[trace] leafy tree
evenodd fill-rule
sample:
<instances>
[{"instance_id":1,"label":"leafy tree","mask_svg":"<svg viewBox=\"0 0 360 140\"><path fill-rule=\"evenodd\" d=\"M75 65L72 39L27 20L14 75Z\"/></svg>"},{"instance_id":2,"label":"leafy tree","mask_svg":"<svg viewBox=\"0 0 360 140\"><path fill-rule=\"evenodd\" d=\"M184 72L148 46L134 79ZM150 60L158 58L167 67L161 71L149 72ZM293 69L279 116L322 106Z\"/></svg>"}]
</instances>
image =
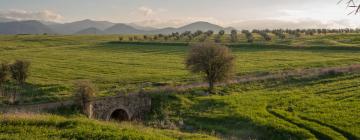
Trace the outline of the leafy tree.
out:
<instances>
[{"instance_id":1,"label":"leafy tree","mask_svg":"<svg viewBox=\"0 0 360 140\"><path fill-rule=\"evenodd\" d=\"M222 36L226 33L225 32L224 30L220 30L218 34L221 36Z\"/></svg>"},{"instance_id":2,"label":"leafy tree","mask_svg":"<svg viewBox=\"0 0 360 140\"><path fill-rule=\"evenodd\" d=\"M16 60L15 63L13 63L10 67L12 78L18 82L16 83L23 85L28 77L29 75L30 62L25 60Z\"/></svg>"},{"instance_id":3,"label":"leafy tree","mask_svg":"<svg viewBox=\"0 0 360 140\"><path fill-rule=\"evenodd\" d=\"M193 35L193 37L196 37L202 35L204 33L200 30L197 30Z\"/></svg>"},{"instance_id":4,"label":"leafy tree","mask_svg":"<svg viewBox=\"0 0 360 140\"><path fill-rule=\"evenodd\" d=\"M237 40L237 30L232 30L231 33L231 42L236 42Z\"/></svg>"},{"instance_id":5,"label":"leafy tree","mask_svg":"<svg viewBox=\"0 0 360 140\"><path fill-rule=\"evenodd\" d=\"M196 73L200 73L204 74L204 79L208 82L209 86L209 90L208 88L209 93L213 93L214 87L214 83L228 80L233 75L233 71L235 62L235 58L232 54L229 48L220 45L209 43L201 43L203 44L198 44L193 46L186 59L186 66L191 72Z\"/></svg>"},{"instance_id":6,"label":"leafy tree","mask_svg":"<svg viewBox=\"0 0 360 140\"><path fill-rule=\"evenodd\" d=\"M123 37L121 36L120 35L118 39L120 40L118 41L123 41Z\"/></svg>"},{"instance_id":7,"label":"leafy tree","mask_svg":"<svg viewBox=\"0 0 360 140\"><path fill-rule=\"evenodd\" d=\"M214 35L212 34L215 33L211 30L208 30L208 31L204 33L208 36Z\"/></svg>"}]
</instances>

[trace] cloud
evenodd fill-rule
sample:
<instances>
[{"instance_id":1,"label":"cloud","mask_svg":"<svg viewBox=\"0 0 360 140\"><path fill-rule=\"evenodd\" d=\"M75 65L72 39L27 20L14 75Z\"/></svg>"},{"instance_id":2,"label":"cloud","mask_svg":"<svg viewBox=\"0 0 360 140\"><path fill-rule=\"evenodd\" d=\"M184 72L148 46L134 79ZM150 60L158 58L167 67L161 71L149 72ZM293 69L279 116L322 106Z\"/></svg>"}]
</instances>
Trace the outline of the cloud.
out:
<instances>
[{"instance_id":1,"label":"cloud","mask_svg":"<svg viewBox=\"0 0 360 140\"><path fill-rule=\"evenodd\" d=\"M263 20L251 20L243 21L231 24L230 26L232 26L238 29L281 29L279 28L286 29L302 29L323 28L347 28L352 27L352 26L349 21L345 20L335 20L323 22L319 20L309 19L301 19L289 21L285 20L271 19L265 19Z\"/></svg>"},{"instance_id":2,"label":"cloud","mask_svg":"<svg viewBox=\"0 0 360 140\"><path fill-rule=\"evenodd\" d=\"M155 14L155 11L154 10L150 8L145 6L142 6L137 9L139 13L143 14L141 15L148 17L146 16L151 16Z\"/></svg>"},{"instance_id":3,"label":"cloud","mask_svg":"<svg viewBox=\"0 0 360 140\"><path fill-rule=\"evenodd\" d=\"M37 12L21 10L8 10L4 11L0 11L0 17L15 20L33 20L50 21L61 21L63 18L63 16L59 14L49 10L45 10Z\"/></svg>"}]
</instances>

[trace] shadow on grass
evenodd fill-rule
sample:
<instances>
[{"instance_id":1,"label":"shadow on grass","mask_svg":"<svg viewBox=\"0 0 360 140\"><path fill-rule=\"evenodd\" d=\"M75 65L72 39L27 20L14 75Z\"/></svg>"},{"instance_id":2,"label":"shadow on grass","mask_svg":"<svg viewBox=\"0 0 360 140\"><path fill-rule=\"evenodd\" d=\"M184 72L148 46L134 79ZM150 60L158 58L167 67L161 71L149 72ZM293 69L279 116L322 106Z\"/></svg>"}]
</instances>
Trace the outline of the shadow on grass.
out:
<instances>
[{"instance_id":1,"label":"shadow on grass","mask_svg":"<svg viewBox=\"0 0 360 140\"><path fill-rule=\"evenodd\" d=\"M286 130L280 128L276 128L272 126L263 125L255 122L249 118L237 115L233 113L229 104L223 101L214 99L200 99L196 104L192 105L191 109L193 113L188 116L184 117L186 124L190 125L201 131L205 131L209 133L213 133L214 131L218 133L227 139L304 139L305 136L301 134L296 134Z\"/></svg>"},{"instance_id":2,"label":"shadow on grass","mask_svg":"<svg viewBox=\"0 0 360 140\"><path fill-rule=\"evenodd\" d=\"M49 102L53 101L57 101L64 96L64 94L60 94L70 90L67 87L59 85L54 84L44 85L27 83L23 85L19 85L9 82L2 86L2 91L8 96L14 94L16 94L18 102L18 104L31 104Z\"/></svg>"}]
</instances>

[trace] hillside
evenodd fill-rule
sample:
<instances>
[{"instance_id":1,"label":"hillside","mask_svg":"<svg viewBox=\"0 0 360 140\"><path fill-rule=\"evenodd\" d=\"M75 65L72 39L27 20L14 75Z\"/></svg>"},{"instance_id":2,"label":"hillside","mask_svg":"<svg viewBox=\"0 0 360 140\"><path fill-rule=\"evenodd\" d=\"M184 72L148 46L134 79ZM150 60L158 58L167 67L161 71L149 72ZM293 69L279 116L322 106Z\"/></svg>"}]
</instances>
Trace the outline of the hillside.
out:
<instances>
[{"instance_id":1,"label":"hillside","mask_svg":"<svg viewBox=\"0 0 360 140\"><path fill-rule=\"evenodd\" d=\"M122 35L127 34L144 34L146 31L139 30L134 28L134 27L124 24L116 24L110 27L103 31L107 34L124 34Z\"/></svg>"},{"instance_id":2,"label":"hillside","mask_svg":"<svg viewBox=\"0 0 360 140\"><path fill-rule=\"evenodd\" d=\"M110 22L104 21L95 21L87 19L87 20L78 21L69 23L59 24L49 25L49 28L53 29L56 32L60 34L73 34L89 28L95 28L101 30L105 30L105 29L110 27L114 25L115 24Z\"/></svg>"},{"instance_id":3,"label":"hillside","mask_svg":"<svg viewBox=\"0 0 360 140\"><path fill-rule=\"evenodd\" d=\"M0 23L0 34L44 34L44 33L48 34L52 34L56 33L45 25L37 21L12 21L14 22L10 22Z\"/></svg>"},{"instance_id":4,"label":"hillside","mask_svg":"<svg viewBox=\"0 0 360 140\"><path fill-rule=\"evenodd\" d=\"M62 34L66 35L71 34L117 34L121 35L130 34L170 34L176 32L181 33L187 31L195 32L199 30L205 31L212 30L217 33L220 30L224 30L229 33L234 28L228 27L229 28L224 28L220 26L206 22L197 22L186 25L182 27L176 28L171 27L159 29L151 27L144 27L139 25L133 24L114 23L106 21L100 21L88 20L90 19L68 23L59 23L43 21L23 21L9 22L10 20L1 18L0 21L1 25L0 32L2 34L39 34L41 33Z\"/></svg>"},{"instance_id":5,"label":"hillside","mask_svg":"<svg viewBox=\"0 0 360 140\"><path fill-rule=\"evenodd\" d=\"M104 34L104 31L100 30L96 28L90 27L92 28L88 28L75 33L73 34L82 35L92 35L99 34L97 35Z\"/></svg>"}]
</instances>

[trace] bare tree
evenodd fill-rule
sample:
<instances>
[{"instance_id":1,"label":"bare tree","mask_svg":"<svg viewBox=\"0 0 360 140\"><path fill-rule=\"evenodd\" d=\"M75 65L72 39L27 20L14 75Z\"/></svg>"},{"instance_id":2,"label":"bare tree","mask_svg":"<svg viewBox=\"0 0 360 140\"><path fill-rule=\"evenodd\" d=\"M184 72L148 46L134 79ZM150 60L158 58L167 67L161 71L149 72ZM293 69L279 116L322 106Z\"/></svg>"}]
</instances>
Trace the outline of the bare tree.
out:
<instances>
[{"instance_id":1,"label":"bare tree","mask_svg":"<svg viewBox=\"0 0 360 140\"><path fill-rule=\"evenodd\" d=\"M214 87L214 83L228 80L233 75L233 71L235 63L235 58L232 54L229 48L219 45L211 43L201 43L203 44L198 44L193 46L186 60L186 66L191 72L196 73L200 73L204 74L204 79L208 82L209 86L209 90L208 88L209 93L213 93Z\"/></svg>"},{"instance_id":2,"label":"bare tree","mask_svg":"<svg viewBox=\"0 0 360 140\"><path fill-rule=\"evenodd\" d=\"M356 2L359 2L355 0L340 0L338 3L338 4L343 3L345 2L347 7L352 8L354 9L347 15L356 14L360 12L360 4Z\"/></svg>"}]
</instances>

